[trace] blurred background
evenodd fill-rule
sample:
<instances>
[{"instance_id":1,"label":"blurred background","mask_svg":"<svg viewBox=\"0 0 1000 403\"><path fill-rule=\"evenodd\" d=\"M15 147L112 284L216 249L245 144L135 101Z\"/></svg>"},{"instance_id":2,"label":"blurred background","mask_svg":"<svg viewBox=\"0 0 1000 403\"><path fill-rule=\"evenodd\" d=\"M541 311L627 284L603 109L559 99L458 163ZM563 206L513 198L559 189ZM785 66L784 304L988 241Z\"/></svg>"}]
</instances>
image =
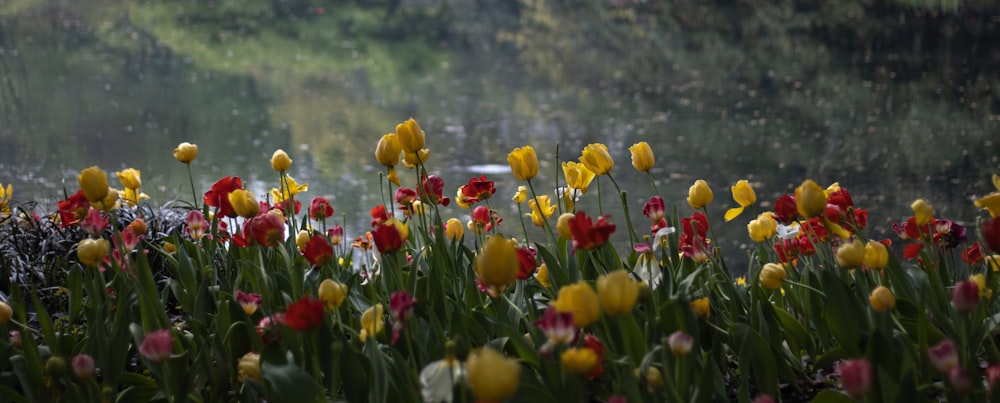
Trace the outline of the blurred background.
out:
<instances>
[{"instance_id":1,"label":"blurred background","mask_svg":"<svg viewBox=\"0 0 1000 403\"><path fill-rule=\"evenodd\" d=\"M13 184L15 203L37 199L47 210L77 188L75 174L94 164L109 172L136 167L153 204L191 199L186 168L172 158L173 147L184 141L199 144L200 153L193 166L200 195L221 176L239 175L260 195L278 184L267 159L279 147L292 155L292 177L311 186L303 202L317 195L329 197L352 238L368 227L368 210L381 202L375 143L399 122L414 116L426 130L430 172L444 177L448 197L471 177L486 174L499 188L491 204L509 218L502 225L510 234L520 234L511 197L518 184L506 168L506 154L515 147L532 144L543 163L535 188L553 194L559 160L576 160L583 146L594 141L607 144L617 164L612 173L628 193L631 215L639 232L648 227L641 205L654 193L645 176L631 168L627 146L646 140L656 153L655 179L668 204L677 203L681 216L691 213L683 199L694 179L706 179L717 195L710 209L722 242L745 245L745 223L808 177L825 186L837 180L853 194L856 205L871 210L871 234L889 238L890 222L904 219L914 198L927 198L941 216L971 226L978 215L969 200L993 190L989 178L1000 169L1000 5L991 0L662 0L372 0L0 0L0 184ZM730 224L722 224L722 211L734 205L728 188L739 179L749 179L757 190L759 205ZM604 209L624 231L620 204L604 179ZM596 215L594 185L579 206ZM400 170L403 185L414 186L414 171ZM466 218L471 211L452 206L444 214Z\"/></svg>"}]
</instances>

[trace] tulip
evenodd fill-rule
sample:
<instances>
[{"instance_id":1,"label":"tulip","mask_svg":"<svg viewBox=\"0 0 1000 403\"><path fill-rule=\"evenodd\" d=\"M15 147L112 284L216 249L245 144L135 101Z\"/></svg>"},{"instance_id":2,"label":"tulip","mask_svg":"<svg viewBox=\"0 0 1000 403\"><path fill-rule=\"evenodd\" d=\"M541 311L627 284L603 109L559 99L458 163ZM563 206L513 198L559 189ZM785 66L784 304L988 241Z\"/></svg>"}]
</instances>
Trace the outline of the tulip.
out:
<instances>
[{"instance_id":1,"label":"tulip","mask_svg":"<svg viewBox=\"0 0 1000 403\"><path fill-rule=\"evenodd\" d=\"M810 179L803 182L795 191L795 200L797 211L801 216L808 218L816 217L825 214L828 196L824 189Z\"/></svg>"},{"instance_id":2,"label":"tulip","mask_svg":"<svg viewBox=\"0 0 1000 403\"><path fill-rule=\"evenodd\" d=\"M859 240L855 239L852 243L843 243L836 251L836 259L841 268L850 269L860 268L864 262L866 251L865 245Z\"/></svg>"},{"instance_id":3,"label":"tulip","mask_svg":"<svg viewBox=\"0 0 1000 403\"><path fill-rule=\"evenodd\" d=\"M872 379L871 366L867 359L858 359L843 361L838 364L836 368L836 372L841 378L842 384L845 391L848 395L854 399L860 399L868 392L871 386Z\"/></svg>"},{"instance_id":4,"label":"tulip","mask_svg":"<svg viewBox=\"0 0 1000 403\"><path fill-rule=\"evenodd\" d=\"M635 144L630 147L629 150L631 154L632 162L633 167L639 171L643 172L647 172L653 168L655 160L653 152L649 144L643 141Z\"/></svg>"},{"instance_id":5,"label":"tulip","mask_svg":"<svg viewBox=\"0 0 1000 403\"><path fill-rule=\"evenodd\" d=\"M754 242L762 242L774 236L777 232L778 222L773 218L773 214L769 212L761 213L756 219L750 221L747 226L747 230L750 237Z\"/></svg>"},{"instance_id":6,"label":"tulip","mask_svg":"<svg viewBox=\"0 0 1000 403\"><path fill-rule=\"evenodd\" d=\"M692 311L696 318L701 318L708 319L710 315L711 311L710 301L709 301L708 297L702 297L704 298L697 299L690 302L690 306Z\"/></svg>"},{"instance_id":7,"label":"tulip","mask_svg":"<svg viewBox=\"0 0 1000 403\"><path fill-rule=\"evenodd\" d=\"M398 164L400 160L400 154L402 151L402 146L399 142L397 135L394 133L389 133L382 136L376 147L375 154L376 159L380 164L388 167L392 167Z\"/></svg>"},{"instance_id":8,"label":"tulip","mask_svg":"<svg viewBox=\"0 0 1000 403\"><path fill-rule=\"evenodd\" d=\"M573 213L566 212L568 213L564 213L558 218L556 227L557 231L563 239L569 240L573 240L573 235L569 225L569 220L577 216Z\"/></svg>"},{"instance_id":9,"label":"tulip","mask_svg":"<svg viewBox=\"0 0 1000 403\"><path fill-rule=\"evenodd\" d=\"M13 312L11 307L5 302L0 301L0 326L6 325L13 316Z\"/></svg>"},{"instance_id":10,"label":"tulip","mask_svg":"<svg viewBox=\"0 0 1000 403\"><path fill-rule=\"evenodd\" d=\"M532 213L528 214L531 218L532 222L535 226L542 227L545 225L545 219L551 217L557 209L557 206L552 205L548 195L542 195L528 200L529 206Z\"/></svg>"},{"instance_id":11,"label":"tulip","mask_svg":"<svg viewBox=\"0 0 1000 403\"><path fill-rule=\"evenodd\" d=\"M311 237L310 231L304 230L300 230L295 238L295 242L297 247L300 252L304 251Z\"/></svg>"},{"instance_id":12,"label":"tulip","mask_svg":"<svg viewBox=\"0 0 1000 403\"><path fill-rule=\"evenodd\" d=\"M12 198L13 189L11 184L8 184L5 189L1 184L0 187L0 214L5 215L11 215L10 205Z\"/></svg>"},{"instance_id":13,"label":"tulip","mask_svg":"<svg viewBox=\"0 0 1000 403\"><path fill-rule=\"evenodd\" d=\"M239 359L237 364L238 380L243 383L246 378L249 378L259 382L263 381L261 374L260 361L260 357L258 353L248 352Z\"/></svg>"},{"instance_id":14,"label":"tulip","mask_svg":"<svg viewBox=\"0 0 1000 403\"><path fill-rule=\"evenodd\" d=\"M44 367L44 373L49 377L57 378L61 376L66 373L67 367L66 359L61 356L57 355L51 355L46 361Z\"/></svg>"},{"instance_id":15,"label":"tulip","mask_svg":"<svg viewBox=\"0 0 1000 403\"><path fill-rule=\"evenodd\" d=\"M975 281L964 280L955 284L952 295L952 304L956 311L961 314L966 314L975 310L979 301L979 288Z\"/></svg>"},{"instance_id":16,"label":"tulip","mask_svg":"<svg viewBox=\"0 0 1000 403\"><path fill-rule=\"evenodd\" d=\"M282 214L278 210L273 210L267 213L261 214L249 220L244 226L244 232L247 237L252 237L256 243L264 247L274 247L280 244L285 238L285 225Z\"/></svg>"},{"instance_id":17,"label":"tulip","mask_svg":"<svg viewBox=\"0 0 1000 403\"><path fill-rule=\"evenodd\" d=\"M522 185L518 187L517 191L512 198L515 203L520 204L526 201L527 197L528 189L527 187Z\"/></svg>"},{"instance_id":18,"label":"tulip","mask_svg":"<svg viewBox=\"0 0 1000 403\"><path fill-rule=\"evenodd\" d=\"M538 173L538 160L534 149L530 146L524 146L513 150L506 156L512 172L518 180L528 181L535 177Z\"/></svg>"},{"instance_id":19,"label":"tulip","mask_svg":"<svg viewBox=\"0 0 1000 403\"><path fill-rule=\"evenodd\" d=\"M89 202L93 204L102 203L109 192L109 187L106 175L104 171L94 165L93 167L82 170L78 176L78 181L80 188Z\"/></svg>"},{"instance_id":20,"label":"tulip","mask_svg":"<svg viewBox=\"0 0 1000 403\"><path fill-rule=\"evenodd\" d=\"M237 189L242 189L242 180L238 177L234 177L228 176L221 179L212 185L211 189L204 194L203 202L208 206L215 207L218 209L216 214L219 216L236 217L236 213L233 209L229 201L228 194Z\"/></svg>"},{"instance_id":21,"label":"tulip","mask_svg":"<svg viewBox=\"0 0 1000 403\"><path fill-rule=\"evenodd\" d=\"M384 320L383 318L384 308L382 304L377 304L370 307L364 311L361 317L362 335L362 341L363 343L368 336L374 337L384 329Z\"/></svg>"},{"instance_id":22,"label":"tulip","mask_svg":"<svg viewBox=\"0 0 1000 403\"><path fill-rule=\"evenodd\" d=\"M297 301L288 305L285 312L285 321L288 326L294 330L301 332L305 332L315 328L322 324L324 308L322 301L306 296L304 296Z\"/></svg>"},{"instance_id":23,"label":"tulip","mask_svg":"<svg viewBox=\"0 0 1000 403\"><path fill-rule=\"evenodd\" d=\"M948 371L948 381L959 394L963 396L967 394L971 391L973 386L972 381L966 370L962 366L957 366Z\"/></svg>"},{"instance_id":24,"label":"tulip","mask_svg":"<svg viewBox=\"0 0 1000 403\"><path fill-rule=\"evenodd\" d=\"M745 208L756 202L756 195L753 189L747 180L741 180L731 187L733 198L739 206L731 209L727 210L724 217L726 222L730 221L738 216L743 212Z\"/></svg>"},{"instance_id":25,"label":"tulip","mask_svg":"<svg viewBox=\"0 0 1000 403\"><path fill-rule=\"evenodd\" d=\"M989 250L995 253L1000 253L1000 217L996 217L984 221L983 224L981 234Z\"/></svg>"},{"instance_id":26,"label":"tulip","mask_svg":"<svg viewBox=\"0 0 1000 403\"><path fill-rule=\"evenodd\" d=\"M13 348L17 349L21 349L23 342L22 337L20 332L16 330L11 330L8 335L10 344ZM8 311L10 307L0 301L0 322L5 322L9 319L9 313L7 313L8 319L3 319L4 313L2 307L7 306ZM1 326L6 323L0 323Z\"/></svg>"},{"instance_id":27,"label":"tulip","mask_svg":"<svg viewBox=\"0 0 1000 403\"><path fill-rule=\"evenodd\" d=\"M596 322L600 317L601 310L599 298L589 284L582 280L575 283L564 286L559 289L557 299L551 304L560 312L572 312L574 323L576 327L582 329Z\"/></svg>"},{"instance_id":28,"label":"tulip","mask_svg":"<svg viewBox=\"0 0 1000 403\"><path fill-rule=\"evenodd\" d=\"M663 389L664 384L663 377L661 372L656 366L651 366L646 369L644 376L644 379L646 383L646 388L649 393L653 394L657 391Z\"/></svg>"},{"instance_id":29,"label":"tulip","mask_svg":"<svg viewBox=\"0 0 1000 403\"><path fill-rule=\"evenodd\" d=\"M624 270L617 270L600 277L597 281L597 289L598 297L606 315L610 317L616 316L620 314L631 312L637 302L639 294L639 286L637 282L631 278L628 272Z\"/></svg>"},{"instance_id":30,"label":"tulip","mask_svg":"<svg viewBox=\"0 0 1000 403\"><path fill-rule=\"evenodd\" d=\"M884 286L880 286L872 291L869 300L873 309L880 313L884 313L894 308L896 300L891 290Z\"/></svg>"},{"instance_id":31,"label":"tulip","mask_svg":"<svg viewBox=\"0 0 1000 403\"><path fill-rule=\"evenodd\" d=\"M78 379L85 380L92 378L95 373L95 362L92 356L85 354L79 354L73 358L71 362L75 375Z\"/></svg>"},{"instance_id":32,"label":"tulip","mask_svg":"<svg viewBox=\"0 0 1000 403\"><path fill-rule=\"evenodd\" d=\"M990 299L992 296L992 290L987 287L985 274L980 273L978 274L974 274L969 276L968 280L973 282L977 285L979 292L979 299Z\"/></svg>"},{"instance_id":33,"label":"tulip","mask_svg":"<svg viewBox=\"0 0 1000 403\"><path fill-rule=\"evenodd\" d=\"M409 169L414 169L417 165L425 163L429 158L429 150L425 148L417 151L418 152L404 152L403 159L404 166ZM393 182L398 185L398 180ZM392 173L390 170L390 177Z\"/></svg>"},{"instance_id":34,"label":"tulip","mask_svg":"<svg viewBox=\"0 0 1000 403\"><path fill-rule=\"evenodd\" d=\"M322 235L313 235L306 244L302 254L313 267L321 266L331 261L333 257L333 248L326 236Z\"/></svg>"},{"instance_id":35,"label":"tulip","mask_svg":"<svg viewBox=\"0 0 1000 403\"><path fill-rule=\"evenodd\" d=\"M688 354L692 348L694 340L692 336L682 331L676 331L669 336L667 342L673 354L679 356Z\"/></svg>"},{"instance_id":36,"label":"tulip","mask_svg":"<svg viewBox=\"0 0 1000 403\"><path fill-rule=\"evenodd\" d=\"M173 348L172 334L170 329L160 329L148 333L138 349L140 354L147 359L156 363L161 363L169 359Z\"/></svg>"},{"instance_id":37,"label":"tulip","mask_svg":"<svg viewBox=\"0 0 1000 403\"><path fill-rule=\"evenodd\" d=\"M568 372L579 375L583 375L588 373L596 367L598 358L596 352L588 348L568 348L560 355L560 361L564 367Z\"/></svg>"},{"instance_id":38,"label":"tulip","mask_svg":"<svg viewBox=\"0 0 1000 403\"><path fill-rule=\"evenodd\" d=\"M124 187L128 189L138 189L141 185L141 173L139 170L132 168L128 168L126 169L115 173L115 174Z\"/></svg>"},{"instance_id":39,"label":"tulip","mask_svg":"<svg viewBox=\"0 0 1000 403\"><path fill-rule=\"evenodd\" d=\"M889 257L888 249L884 244L870 239L866 245L863 261L864 265L870 269L875 270L882 270L887 266Z\"/></svg>"},{"instance_id":40,"label":"tulip","mask_svg":"<svg viewBox=\"0 0 1000 403\"><path fill-rule=\"evenodd\" d=\"M546 343L540 348L541 352L550 352L552 348L561 345L569 344L573 342L577 335L577 329L573 320L573 314L569 312L560 312L553 306L549 306L545 311L542 318L535 321L533 324L543 331L547 338Z\"/></svg>"},{"instance_id":41,"label":"tulip","mask_svg":"<svg viewBox=\"0 0 1000 403\"><path fill-rule=\"evenodd\" d=\"M694 209L699 209L703 208L711 203L714 197L713 193L706 181L699 179L690 187L687 199L688 204Z\"/></svg>"},{"instance_id":42,"label":"tulip","mask_svg":"<svg viewBox=\"0 0 1000 403\"><path fill-rule=\"evenodd\" d=\"M287 171L291 167L292 161L286 152L281 149L277 149L273 154L270 160L271 165L274 170L280 172Z\"/></svg>"},{"instance_id":43,"label":"tulip","mask_svg":"<svg viewBox=\"0 0 1000 403\"><path fill-rule=\"evenodd\" d=\"M196 157L198 153L198 145L185 142L182 142L174 149L173 154L176 159L180 162L187 164L193 161Z\"/></svg>"},{"instance_id":44,"label":"tulip","mask_svg":"<svg viewBox=\"0 0 1000 403\"><path fill-rule=\"evenodd\" d=\"M549 276L548 271L547 264L542 263L537 270L535 274L535 278L542 286L547 288L552 286Z\"/></svg>"},{"instance_id":45,"label":"tulip","mask_svg":"<svg viewBox=\"0 0 1000 403\"><path fill-rule=\"evenodd\" d=\"M237 215L246 218L252 218L258 215L260 209L260 205L251 191L244 189L236 189L229 193L227 197L228 197L230 204Z\"/></svg>"},{"instance_id":46,"label":"tulip","mask_svg":"<svg viewBox=\"0 0 1000 403\"><path fill-rule=\"evenodd\" d=\"M918 226L923 226L928 224L933 216L934 210L932 206L923 199L918 199L911 204L911 209L913 210L915 222Z\"/></svg>"},{"instance_id":47,"label":"tulip","mask_svg":"<svg viewBox=\"0 0 1000 403\"><path fill-rule=\"evenodd\" d=\"M326 198L317 196L311 201L309 209L309 216L314 220L319 221L323 221L334 214L334 209Z\"/></svg>"},{"instance_id":48,"label":"tulip","mask_svg":"<svg viewBox=\"0 0 1000 403\"><path fill-rule=\"evenodd\" d=\"M974 205L978 208L982 208L987 210L992 217L1000 217L1000 191L989 194L981 198L974 200Z\"/></svg>"},{"instance_id":49,"label":"tulip","mask_svg":"<svg viewBox=\"0 0 1000 403\"><path fill-rule=\"evenodd\" d=\"M517 277L520 265L515 246L501 235L493 235L488 238L476 258L475 269L482 283L486 286L495 289L501 289L514 281Z\"/></svg>"},{"instance_id":50,"label":"tulip","mask_svg":"<svg viewBox=\"0 0 1000 403\"><path fill-rule=\"evenodd\" d=\"M419 380L421 387L421 397L424 402L439 402L443 401L451 403L453 399L453 392L454 386L464 378L465 373L460 362L453 357L447 358L432 362L426 366L420 371Z\"/></svg>"},{"instance_id":51,"label":"tulip","mask_svg":"<svg viewBox=\"0 0 1000 403\"><path fill-rule=\"evenodd\" d=\"M498 352L488 347L474 351L469 357L466 366L468 385L477 400L485 402L500 402L513 395L516 391L520 382L520 366L516 360L506 359Z\"/></svg>"},{"instance_id":52,"label":"tulip","mask_svg":"<svg viewBox=\"0 0 1000 403\"><path fill-rule=\"evenodd\" d=\"M946 339L938 344L928 349L928 357L931 363L936 369L942 373L946 373L959 365L958 353L951 339Z\"/></svg>"},{"instance_id":53,"label":"tulip","mask_svg":"<svg viewBox=\"0 0 1000 403\"><path fill-rule=\"evenodd\" d=\"M258 309L262 300L261 295L253 293L249 294L245 293L241 290L237 290L235 298L236 302L241 306L246 315L253 315Z\"/></svg>"},{"instance_id":54,"label":"tulip","mask_svg":"<svg viewBox=\"0 0 1000 403\"><path fill-rule=\"evenodd\" d=\"M373 232L374 241L380 253L387 254L398 250L406 243L409 233L408 225L405 223L394 218L391 218L383 223L379 224Z\"/></svg>"},{"instance_id":55,"label":"tulip","mask_svg":"<svg viewBox=\"0 0 1000 403\"><path fill-rule=\"evenodd\" d=\"M567 186L573 189L579 190L581 194L586 194L590 184L595 177L595 173L581 163L569 161L570 162L563 162L562 167Z\"/></svg>"},{"instance_id":56,"label":"tulip","mask_svg":"<svg viewBox=\"0 0 1000 403\"><path fill-rule=\"evenodd\" d=\"M79 262L85 266L93 268L97 267L104 259L110 249L110 243L104 239L99 239L87 238L79 242L77 249L77 258Z\"/></svg>"},{"instance_id":57,"label":"tulip","mask_svg":"<svg viewBox=\"0 0 1000 403\"><path fill-rule=\"evenodd\" d=\"M445 234L449 239L456 240L461 240L464 235L464 228L461 222L458 218L451 218L446 222L445 229Z\"/></svg>"},{"instance_id":58,"label":"tulip","mask_svg":"<svg viewBox=\"0 0 1000 403\"><path fill-rule=\"evenodd\" d=\"M607 222L608 215L599 217L596 223L582 211L578 211L574 217L568 219L567 224L572 235L573 247L577 249L593 250L604 245L616 229L616 225Z\"/></svg>"},{"instance_id":59,"label":"tulip","mask_svg":"<svg viewBox=\"0 0 1000 403\"><path fill-rule=\"evenodd\" d=\"M1000 382L1000 362L992 362L986 367L984 371L986 375L988 389L991 394L998 382Z\"/></svg>"},{"instance_id":60,"label":"tulip","mask_svg":"<svg viewBox=\"0 0 1000 403\"><path fill-rule=\"evenodd\" d=\"M774 263L766 263L759 273L759 278L761 286L773 290L781 287L786 276L786 270L781 266Z\"/></svg>"},{"instance_id":61,"label":"tulip","mask_svg":"<svg viewBox=\"0 0 1000 403\"><path fill-rule=\"evenodd\" d=\"M320 284L318 291L319 300L323 301L326 310L333 311L340 307L346 298L348 293L348 286L335 281L331 279L325 279Z\"/></svg>"},{"instance_id":62,"label":"tulip","mask_svg":"<svg viewBox=\"0 0 1000 403\"><path fill-rule=\"evenodd\" d=\"M598 143L588 144L583 150L579 159L585 167L597 175L604 175L608 174L615 164L610 154L606 145Z\"/></svg>"},{"instance_id":63,"label":"tulip","mask_svg":"<svg viewBox=\"0 0 1000 403\"><path fill-rule=\"evenodd\" d=\"M396 136L403 151L410 153L416 153L422 150L425 144L425 134L417 122L412 117L411 119L396 125Z\"/></svg>"}]
</instances>

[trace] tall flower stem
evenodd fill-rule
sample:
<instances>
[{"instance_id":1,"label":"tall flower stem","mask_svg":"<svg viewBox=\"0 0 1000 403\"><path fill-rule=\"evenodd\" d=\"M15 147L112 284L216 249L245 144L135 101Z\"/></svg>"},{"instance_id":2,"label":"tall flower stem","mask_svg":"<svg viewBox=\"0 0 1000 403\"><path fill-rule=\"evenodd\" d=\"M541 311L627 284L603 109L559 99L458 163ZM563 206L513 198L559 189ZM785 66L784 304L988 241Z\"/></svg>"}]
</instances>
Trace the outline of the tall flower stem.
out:
<instances>
[{"instance_id":1,"label":"tall flower stem","mask_svg":"<svg viewBox=\"0 0 1000 403\"><path fill-rule=\"evenodd\" d=\"M627 197L626 193L622 192L620 187L612 176L608 173L608 177L612 182L616 189L620 197L624 212L627 226L628 227L631 244L633 250L637 240L637 236L630 218L627 201Z\"/></svg>"},{"instance_id":2,"label":"tall flower stem","mask_svg":"<svg viewBox=\"0 0 1000 403\"><path fill-rule=\"evenodd\" d=\"M662 195L659 191L655 183L655 181L650 171L646 171L646 173L650 183L656 194L662 197Z\"/></svg>"},{"instance_id":3,"label":"tall flower stem","mask_svg":"<svg viewBox=\"0 0 1000 403\"><path fill-rule=\"evenodd\" d=\"M530 179L527 182L533 198L535 202L543 221L543 225L545 229L547 235L547 239L555 245L555 239L551 228L545 215L541 210L541 206L542 207L532 183Z\"/></svg>"},{"instance_id":4,"label":"tall flower stem","mask_svg":"<svg viewBox=\"0 0 1000 403\"><path fill-rule=\"evenodd\" d=\"M187 169L193 198L194 208L196 210L198 210L198 201L197 192L195 188L192 171L190 163L187 163Z\"/></svg>"}]
</instances>

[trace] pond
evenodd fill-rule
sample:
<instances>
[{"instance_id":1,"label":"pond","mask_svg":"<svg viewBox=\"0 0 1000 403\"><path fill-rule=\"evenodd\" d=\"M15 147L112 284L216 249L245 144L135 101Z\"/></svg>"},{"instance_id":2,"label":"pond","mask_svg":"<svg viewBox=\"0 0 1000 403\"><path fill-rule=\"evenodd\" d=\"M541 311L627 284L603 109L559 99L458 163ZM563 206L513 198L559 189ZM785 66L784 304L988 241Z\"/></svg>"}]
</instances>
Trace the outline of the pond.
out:
<instances>
[{"instance_id":1,"label":"pond","mask_svg":"<svg viewBox=\"0 0 1000 403\"><path fill-rule=\"evenodd\" d=\"M256 193L263 195L278 182L267 160L276 149L285 149L294 161L291 176L310 187L306 197L328 196L352 237L367 229L369 209L381 203L380 168L372 155L379 137L412 116L427 132L430 172L445 178L447 196L474 176L484 175L498 183L492 206L501 211L507 232L520 233L512 196L519 183L506 170L506 154L514 148L532 144L542 162L536 188L551 195L561 177L558 161L576 160L588 143L606 143L617 164L612 173L627 192L631 218L641 230L648 225L640 211L653 192L645 176L630 167L628 146L646 140L657 155L653 176L666 201L687 216L686 190L697 179L706 179L716 193L709 211L725 244L746 245L745 222L809 177L824 185L837 182L851 191L857 206L871 210L872 236L893 237L889 223L907 217L912 200L925 197L941 215L971 226L977 214L969 200L992 190L989 175L999 173L1000 55L994 45L1000 38L1000 11L981 6L949 9L921 8L899 2L874 6L851 2L821 7L718 1L704 5L611 1L542 1L506 4L440 1L396 1L334 4L317 1L192 2L104 0L87 7L63 2L8 1L0 13L0 184L13 184L16 202L36 200L46 212L76 188L75 174L93 164L111 172L131 167L141 170L144 190L155 204L191 198L186 168L171 153L179 142L198 143L201 152L193 167L199 194L224 175L241 176ZM760 203L732 223L722 223L722 212L734 205L728 188L741 178L751 180ZM620 204L604 179L602 208L625 233ZM581 209L597 215L597 191L590 191L579 203ZM452 206L443 214L467 219L471 211ZM414 171L400 170L403 185L414 183Z\"/></svg>"}]
</instances>

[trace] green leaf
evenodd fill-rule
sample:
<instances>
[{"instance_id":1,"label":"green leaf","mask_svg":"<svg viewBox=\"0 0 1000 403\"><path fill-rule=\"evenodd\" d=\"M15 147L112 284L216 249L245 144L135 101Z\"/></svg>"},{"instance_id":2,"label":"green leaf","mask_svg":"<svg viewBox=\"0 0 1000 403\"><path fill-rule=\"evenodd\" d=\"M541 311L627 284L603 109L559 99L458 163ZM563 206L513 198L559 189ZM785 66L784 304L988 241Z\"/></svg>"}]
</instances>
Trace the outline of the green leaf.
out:
<instances>
[{"instance_id":1,"label":"green leaf","mask_svg":"<svg viewBox=\"0 0 1000 403\"><path fill-rule=\"evenodd\" d=\"M790 348L795 355L800 355L804 349L808 354L813 355L813 347L811 338L809 333L803 325L789 313L779 307L775 306L773 309L780 324Z\"/></svg>"},{"instance_id":2,"label":"green leaf","mask_svg":"<svg viewBox=\"0 0 1000 403\"><path fill-rule=\"evenodd\" d=\"M294 364L276 364L264 361L261 365L261 373L268 387L269 396L272 400L305 402L313 402L320 401L324 390L314 378Z\"/></svg>"},{"instance_id":3,"label":"green leaf","mask_svg":"<svg viewBox=\"0 0 1000 403\"><path fill-rule=\"evenodd\" d=\"M741 365L741 376L745 370L753 375L753 381L757 388L774 396L778 396L778 370L774 354L771 350L770 344L753 329L742 323L738 323L735 327L737 339L743 339L739 351L739 361Z\"/></svg>"},{"instance_id":4,"label":"green leaf","mask_svg":"<svg viewBox=\"0 0 1000 403\"><path fill-rule=\"evenodd\" d=\"M819 392L812 400L813 403L854 403L854 400L845 394L838 391L828 389Z\"/></svg>"},{"instance_id":5,"label":"green leaf","mask_svg":"<svg viewBox=\"0 0 1000 403\"><path fill-rule=\"evenodd\" d=\"M0 386L0 395L4 398L13 402L22 403L31 403L31 400L21 395L15 391L5 386Z\"/></svg>"},{"instance_id":6,"label":"green leaf","mask_svg":"<svg viewBox=\"0 0 1000 403\"><path fill-rule=\"evenodd\" d=\"M831 270L823 270L822 277L823 289L827 296L826 305L835 309L824 309L825 317L829 330L851 356L861 356L863 352L860 345L862 338L867 336L868 330L868 321L863 319L866 315L847 285Z\"/></svg>"}]
</instances>

